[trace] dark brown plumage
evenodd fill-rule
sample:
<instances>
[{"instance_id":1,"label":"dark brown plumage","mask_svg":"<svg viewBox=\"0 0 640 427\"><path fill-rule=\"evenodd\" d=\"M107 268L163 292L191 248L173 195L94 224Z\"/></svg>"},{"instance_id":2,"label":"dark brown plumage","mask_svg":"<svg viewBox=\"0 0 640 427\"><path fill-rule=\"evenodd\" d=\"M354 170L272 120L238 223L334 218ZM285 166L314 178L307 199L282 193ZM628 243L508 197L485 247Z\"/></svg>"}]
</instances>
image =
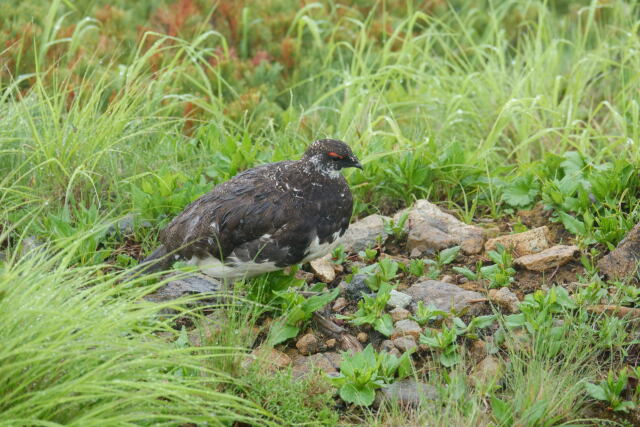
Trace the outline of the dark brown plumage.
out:
<instances>
[{"instance_id":1,"label":"dark brown plumage","mask_svg":"<svg viewBox=\"0 0 640 427\"><path fill-rule=\"evenodd\" d=\"M275 270L322 256L331 250L348 227L353 205L352 196L346 180L339 171L346 167L362 167L349 147L342 141L326 139L317 141L310 145L299 161L286 161L263 165L245 171L218 186L189 205L160 233L161 246L140 265L148 272L167 268L176 260L184 260L202 267L203 272L217 278L236 279Z\"/></svg>"}]
</instances>

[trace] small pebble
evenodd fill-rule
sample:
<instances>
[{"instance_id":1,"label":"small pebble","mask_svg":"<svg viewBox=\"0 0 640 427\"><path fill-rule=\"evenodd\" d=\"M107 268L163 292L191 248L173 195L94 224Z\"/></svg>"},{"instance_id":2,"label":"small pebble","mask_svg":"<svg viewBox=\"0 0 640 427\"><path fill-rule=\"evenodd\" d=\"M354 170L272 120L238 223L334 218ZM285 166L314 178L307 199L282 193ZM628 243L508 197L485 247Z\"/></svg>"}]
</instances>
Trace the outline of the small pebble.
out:
<instances>
[{"instance_id":1,"label":"small pebble","mask_svg":"<svg viewBox=\"0 0 640 427\"><path fill-rule=\"evenodd\" d=\"M361 343L365 343L368 339L368 334L364 332L361 332L357 334L357 338Z\"/></svg>"}]
</instances>

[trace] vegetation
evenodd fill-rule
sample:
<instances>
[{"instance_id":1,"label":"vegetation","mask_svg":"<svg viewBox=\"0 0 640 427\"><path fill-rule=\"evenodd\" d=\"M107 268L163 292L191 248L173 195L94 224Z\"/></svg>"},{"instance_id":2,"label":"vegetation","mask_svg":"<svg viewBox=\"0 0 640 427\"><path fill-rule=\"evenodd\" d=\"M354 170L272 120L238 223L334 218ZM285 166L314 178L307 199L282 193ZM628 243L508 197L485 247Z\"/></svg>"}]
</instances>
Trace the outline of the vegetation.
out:
<instances>
[{"instance_id":1,"label":"vegetation","mask_svg":"<svg viewBox=\"0 0 640 427\"><path fill-rule=\"evenodd\" d=\"M596 261L620 242L630 228L640 221L640 106L639 5L625 0L442 0L325 1L321 2L164 0L160 1L92 0L5 0L0 28L0 398L0 425L253 424L305 423L387 425L551 425L578 422L638 423L637 338L630 319L591 310L594 303L640 308L637 280L605 283L598 275ZM366 410L341 403L323 379L296 380L287 371L269 372L246 364L254 345L285 343L307 327L311 316L339 295L334 288L304 288L314 296L304 299L301 280L277 273L238 284L224 306L225 318L210 334L211 313L221 309L194 296L167 303L147 303L143 297L164 284L159 275L123 284L119 279L154 247L158 231L190 201L249 166L299 157L308 143L324 136L346 140L362 160L364 171L345 171L355 197L354 217L393 213L425 197L469 223L480 220L522 229L516 213L538 207L582 250L582 274L571 292L544 280L535 291L524 289L519 313L473 321L422 304L413 316L422 325L438 327L420 338L429 355L410 371L399 361L368 351L341 366L338 397L367 407L376 388L410 374L437 387L443 403L409 410L392 405ZM500 248L489 255L491 264L469 264L452 248L406 266L381 256L382 248L364 250L359 268L377 295L366 295L348 317L352 324L391 336L393 324L385 308L393 282L456 272L489 288L518 287L511 253ZM493 332L490 352L503 364L500 379L471 381L470 346L487 330ZM384 225L398 246L406 239L406 214ZM335 265L347 265L348 255L334 251ZM203 335L196 346L193 330Z\"/></svg>"}]
</instances>

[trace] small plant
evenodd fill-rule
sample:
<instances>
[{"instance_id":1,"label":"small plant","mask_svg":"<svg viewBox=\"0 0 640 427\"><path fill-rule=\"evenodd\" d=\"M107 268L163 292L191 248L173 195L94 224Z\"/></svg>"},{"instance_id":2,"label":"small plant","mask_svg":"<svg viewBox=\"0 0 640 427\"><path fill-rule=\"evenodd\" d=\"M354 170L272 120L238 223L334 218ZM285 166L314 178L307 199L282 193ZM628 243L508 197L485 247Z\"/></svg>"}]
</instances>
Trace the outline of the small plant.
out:
<instances>
[{"instance_id":1,"label":"small plant","mask_svg":"<svg viewBox=\"0 0 640 427\"><path fill-rule=\"evenodd\" d=\"M339 290L336 288L330 292L313 296L306 298L293 290L281 291L274 292L281 300L281 305L284 314L274 325L271 330L268 342L272 346L283 342L289 339L297 336L301 328L313 315L313 313L332 301L337 297Z\"/></svg>"},{"instance_id":2,"label":"small plant","mask_svg":"<svg viewBox=\"0 0 640 427\"><path fill-rule=\"evenodd\" d=\"M487 255L495 263L484 267L479 262L476 266L476 273L466 267L453 267L454 271L465 276L468 279L474 281L488 281L488 288L498 288L507 286L514 281L515 269L512 267L513 263L513 257L502 245L498 245L496 249L491 251Z\"/></svg>"},{"instance_id":3,"label":"small plant","mask_svg":"<svg viewBox=\"0 0 640 427\"><path fill-rule=\"evenodd\" d=\"M370 263L374 262L378 255L378 251L372 248L368 248L363 251L360 251L358 254L363 260Z\"/></svg>"},{"instance_id":4,"label":"small plant","mask_svg":"<svg viewBox=\"0 0 640 427\"><path fill-rule=\"evenodd\" d=\"M399 267L399 263L389 258L385 258L381 260L376 264L375 274L369 276L365 281L368 286L371 290L376 291L380 288L381 284L390 282L396 277L398 272Z\"/></svg>"},{"instance_id":5,"label":"small plant","mask_svg":"<svg viewBox=\"0 0 640 427\"><path fill-rule=\"evenodd\" d=\"M458 350L457 338L460 336L465 336L472 339L477 339L476 330L488 327L495 321L495 315L487 315L473 318L469 324L465 324L459 317L453 317L453 325L450 327L444 326L441 331L436 331L427 328L420 337L420 343L439 350L439 360L442 365L446 367L451 367L458 363L460 358Z\"/></svg>"},{"instance_id":6,"label":"small plant","mask_svg":"<svg viewBox=\"0 0 640 427\"><path fill-rule=\"evenodd\" d=\"M630 409L634 409L635 405L633 402L624 400L621 395L627 386L628 380L628 376L626 367L619 372L617 379L612 371L609 371L606 381L602 381L598 384L586 383L585 386L587 393L594 399L608 403L610 408L614 411L628 412Z\"/></svg>"},{"instance_id":7,"label":"small plant","mask_svg":"<svg viewBox=\"0 0 640 427\"><path fill-rule=\"evenodd\" d=\"M457 341L458 334L458 330L455 326L451 328L444 326L441 331L435 331L427 328L420 336L420 343L436 349L439 351L439 360L442 365L446 367L451 367L455 365L459 362L460 358Z\"/></svg>"},{"instance_id":8,"label":"small plant","mask_svg":"<svg viewBox=\"0 0 640 427\"><path fill-rule=\"evenodd\" d=\"M424 275L425 269L425 264L426 266L425 260L421 259L412 259L407 269L410 274L415 277L421 277Z\"/></svg>"},{"instance_id":9,"label":"small plant","mask_svg":"<svg viewBox=\"0 0 640 427\"><path fill-rule=\"evenodd\" d=\"M384 312L387 303L390 297L390 293L393 288L389 283L383 281L375 297L363 293L363 298L358 303L358 309L353 315L347 316L337 315L336 317L343 319L348 319L354 325L359 326L365 324L369 324L373 326L375 330L386 336L390 336L393 330L393 322L390 314Z\"/></svg>"},{"instance_id":10,"label":"small plant","mask_svg":"<svg viewBox=\"0 0 640 427\"><path fill-rule=\"evenodd\" d=\"M404 353L400 358L388 353L376 353L370 343L363 351L354 354L343 352L343 360L340 366L340 375L331 378L332 383L339 388L339 395L346 402L362 406L369 406L373 403L375 396L375 390L392 383L396 378L401 379L408 376L411 372L410 353Z\"/></svg>"},{"instance_id":11,"label":"small plant","mask_svg":"<svg viewBox=\"0 0 640 427\"><path fill-rule=\"evenodd\" d=\"M404 211L399 217L397 221L392 220L388 220L384 222L384 230L386 234L393 236L394 239L398 241L403 239L407 233L405 227L408 217L408 211Z\"/></svg>"},{"instance_id":12,"label":"small plant","mask_svg":"<svg viewBox=\"0 0 640 427\"><path fill-rule=\"evenodd\" d=\"M343 245L339 245L339 246L335 248L332 252L332 256L331 258L333 263L338 265L342 265L347 259L347 254L344 249Z\"/></svg>"},{"instance_id":13,"label":"small plant","mask_svg":"<svg viewBox=\"0 0 640 427\"><path fill-rule=\"evenodd\" d=\"M449 264L453 262L458 254L460 250L460 246L453 246L453 247L445 249L439 252L436 256L434 260L427 259L423 261L430 266L427 276L432 279L437 279L440 275L444 266Z\"/></svg>"},{"instance_id":14,"label":"small plant","mask_svg":"<svg viewBox=\"0 0 640 427\"><path fill-rule=\"evenodd\" d=\"M428 323L439 318L446 318L449 314L448 312L441 310L437 309L433 304L425 305L424 301L419 301L414 315L411 316L412 319L417 322L420 326L424 326Z\"/></svg>"}]
</instances>

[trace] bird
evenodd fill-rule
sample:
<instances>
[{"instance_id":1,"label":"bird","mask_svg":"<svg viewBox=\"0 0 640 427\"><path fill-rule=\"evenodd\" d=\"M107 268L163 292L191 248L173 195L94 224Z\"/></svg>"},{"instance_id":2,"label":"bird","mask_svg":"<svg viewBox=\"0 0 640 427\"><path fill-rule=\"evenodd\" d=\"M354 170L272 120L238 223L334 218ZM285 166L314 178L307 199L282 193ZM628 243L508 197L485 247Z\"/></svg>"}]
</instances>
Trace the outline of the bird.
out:
<instances>
[{"instance_id":1,"label":"bird","mask_svg":"<svg viewBox=\"0 0 640 427\"><path fill-rule=\"evenodd\" d=\"M340 171L345 168L363 168L360 162L347 143L333 139L319 139L310 144L300 159L266 164L249 169L220 184L190 204L159 233L160 246L139 264L138 268L146 273L166 270L179 260L199 267L201 272L213 278L234 281L281 269L325 256L337 246L340 238L348 228L353 208L353 197L348 183Z\"/></svg>"}]
</instances>

